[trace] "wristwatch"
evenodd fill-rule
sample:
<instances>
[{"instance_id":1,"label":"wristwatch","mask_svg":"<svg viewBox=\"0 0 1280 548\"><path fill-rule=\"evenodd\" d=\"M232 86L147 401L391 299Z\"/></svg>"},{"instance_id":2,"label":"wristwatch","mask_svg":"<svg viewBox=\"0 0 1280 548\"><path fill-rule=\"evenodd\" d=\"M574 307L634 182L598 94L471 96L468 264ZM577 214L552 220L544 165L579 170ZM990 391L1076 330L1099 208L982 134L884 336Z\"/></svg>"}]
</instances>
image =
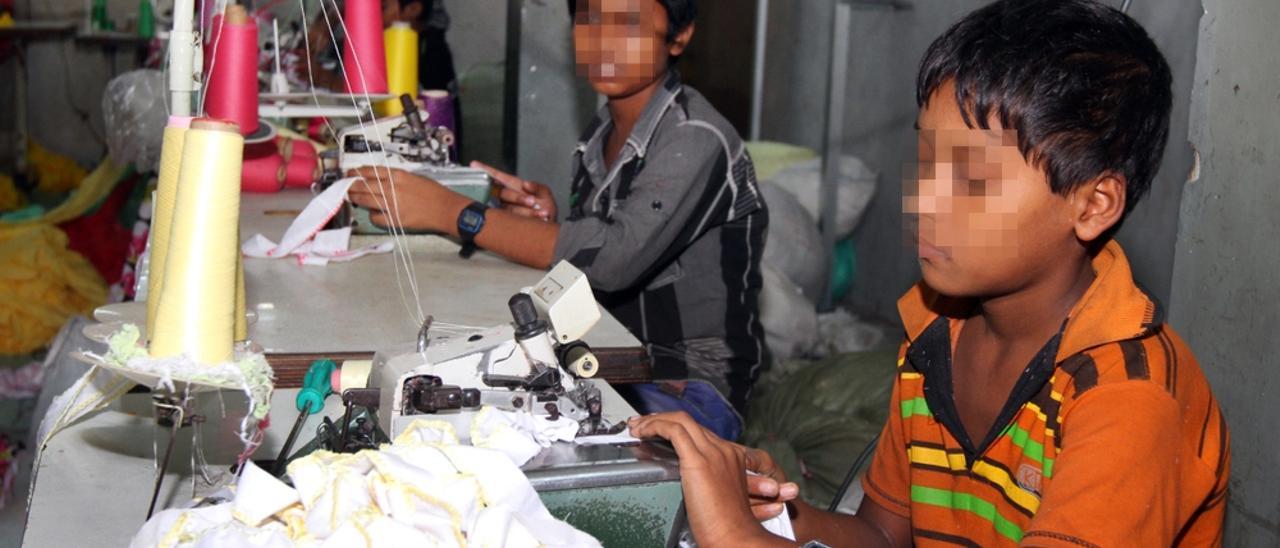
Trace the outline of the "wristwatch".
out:
<instances>
[{"instance_id":1,"label":"wristwatch","mask_svg":"<svg viewBox=\"0 0 1280 548\"><path fill-rule=\"evenodd\" d=\"M461 211L457 220L457 227L462 246L458 254L463 258L469 258L476 250L475 238L483 228L485 223L485 213L487 206L479 202L473 202Z\"/></svg>"}]
</instances>

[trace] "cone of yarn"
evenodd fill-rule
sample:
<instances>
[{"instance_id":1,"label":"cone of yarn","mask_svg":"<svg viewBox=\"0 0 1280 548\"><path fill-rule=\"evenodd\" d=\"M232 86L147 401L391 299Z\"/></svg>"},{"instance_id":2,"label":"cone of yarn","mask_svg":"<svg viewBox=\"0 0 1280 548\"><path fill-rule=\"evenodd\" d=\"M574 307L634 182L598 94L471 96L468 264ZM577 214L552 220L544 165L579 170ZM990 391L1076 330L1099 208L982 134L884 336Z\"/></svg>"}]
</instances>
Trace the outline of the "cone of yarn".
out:
<instances>
[{"instance_id":1,"label":"cone of yarn","mask_svg":"<svg viewBox=\"0 0 1280 548\"><path fill-rule=\"evenodd\" d=\"M152 357L170 357L184 354L199 363L217 364L232 360L236 325L238 261L240 255L238 237L241 168L244 140L234 123L197 118L185 134L169 248L165 263L165 275L149 350Z\"/></svg>"},{"instance_id":2,"label":"cone of yarn","mask_svg":"<svg viewBox=\"0 0 1280 548\"><path fill-rule=\"evenodd\" d=\"M403 106L399 99L399 95L406 94L416 98L418 91L419 73L418 55L419 51L418 34L407 23L397 22L383 32L386 61L388 92L396 96L394 98L382 101L377 104L378 114L383 117L399 115L403 112Z\"/></svg>"},{"instance_id":3,"label":"cone of yarn","mask_svg":"<svg viewBox=\"0 0 1280 548\"><path fill-rule=\"evenodd\" d=\"M216 49L212 54L211 66L205 68L210 71L205 98L205 110L210 118L234 121L242 135L248 136L257 132L259 128L257 95L258 89L258 30L256 22L248 16L243 5L228 5L219 25L215 22L219 34Z\"/></svg>"},{"instance_id":4,"label":"cone of yarn","mask_svg":"<svg viewBox=\"0 0 1280 548\"><path fill-rule=\"evenodd\" d=\"M188 117L172 116L163 131L162 148L152 221L148 281L147 318L146 332L149 337L155 332L155 324L156 314L165 275L165 267L171 232L174 206L176 201L179 173L182 161L184 138L192 119Z\"/></svg>"},{"instance_id":5,"label":"cone of yarn","mask_svg":"<svg viewBox=\"0 0 1280 548\"><path fill-rule=\"evenodd\" d=\"M387 73L382 19L381 0L345 0L344 21L348 35L343 48L343 66L347 92L355 94L362 93L387 93Z\"/></svg>"},{"instance_id":6,"label":"cone of yarn","mask_svg":"<svg viewBox=\"0 0 1280 548\"><path fill-rule=\"evenodd\" d=\"M294 153L291 159L282 166L283 172L283 183L286 188L309 188L319 177L321 169L318 156Z\"/></svg>"},{"instance_id":7,"label":"cone of yarn","mask_svg":"<svg viewBox=\"0 0 1280 548\"><path fill-rule=\"evenodd\" d=\"M241 181L241 187L244 192L257 193L276 193L283 187L283 181L279 174L284 166L284 162L275 143L271 141L247 145L244 155L244 162Z\"/></svg>"},{"instance_id":8,"label":"cone of yarn","mask_svg":"<svg viewBox=\"0 0 1280 548\"><path fill-rule=\"evenodd\" d=\"M458 132L457 124L455 119L454 98L447 90L426 90L420 96L424 109L428 115L427 124L432 126L448 128L454 134L456 139ZM450 148L451 157L456 159L458 145L456 141Z\"/></svg>"},{"instance_id":9,"label":"cone of yarn","mask_svg":"<svg viewBox=\"0 0 1280 548\"><path fill-rule=\"evenodd\" d=\"M236 255L236 272L235 305L233 319L234 323L233 330L233 342L241 342L248 340L248 328L246 312L246 297L245 282L243 260L243 255L237 246ZM237 232L236 242L242 241Z\"/></svg>"}]
</instances>

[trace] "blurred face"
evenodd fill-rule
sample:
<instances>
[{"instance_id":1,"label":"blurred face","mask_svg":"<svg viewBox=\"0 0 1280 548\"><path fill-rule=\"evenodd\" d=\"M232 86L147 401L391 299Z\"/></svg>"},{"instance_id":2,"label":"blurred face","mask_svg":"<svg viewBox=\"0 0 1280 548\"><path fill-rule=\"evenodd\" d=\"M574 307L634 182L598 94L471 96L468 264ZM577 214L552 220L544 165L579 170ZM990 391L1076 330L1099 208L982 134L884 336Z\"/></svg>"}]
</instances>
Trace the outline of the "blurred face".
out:
<instances>
[{"instance_id":1,"label":"blurred face","mask_svg":"<svg viewBox=\"0 0 1280 548\"><path fill-rule=\"evenodd\" d=\"M589 81L597 92L609 97L625 97L643 89L665 73L671 57L680 54L692 33L692 27L671 43L667 43L668 13L657 0L588 0L578 2L573 29L578 73Z\"/></svg>"},{"instance_id":2,"label":"blurred face","mask_svg":"<svg viewBox=\"0 0 1280 548\"><path fill-rule=\"evenodd\" d=\"M919 117L918 164L915 177L904 183L904 216L911 245L916 248L925 284L942 294L954 297L987 297L1017 291L1065 259L1059 255L1076 243L1070 198L1052 193L1044 172L1028 163L1017 148L1017 134L993 121L989 130L967 128L954 96L954 88L949 82L937 91Z\"/></svg>"}]
</instances>

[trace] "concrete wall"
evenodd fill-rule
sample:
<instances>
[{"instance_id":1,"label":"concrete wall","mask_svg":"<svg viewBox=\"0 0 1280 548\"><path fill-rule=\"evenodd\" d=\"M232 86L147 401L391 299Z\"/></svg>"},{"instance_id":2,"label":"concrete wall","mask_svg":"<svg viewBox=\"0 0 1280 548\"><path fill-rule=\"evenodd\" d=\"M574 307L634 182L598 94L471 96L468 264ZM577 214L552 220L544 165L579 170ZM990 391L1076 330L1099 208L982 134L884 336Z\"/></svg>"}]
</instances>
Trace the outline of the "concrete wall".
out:
<instances>
[{"instance_id":1,"label":"concrete wall","mask_svg":"<svg viewBox=\"0 0 1280 548\"><path fill-rule=\"evenodd\" d=\"M912 0L907 11L855 10L852 28L844 152L859 156L881 174L880 189L855 237L859 267L849 304L861 312L896 322L896 298L920 276L912 250L902 247L901 184L904 165L914 163L916 138L912 126L916 116L914 89L918 61L930 43L964 14L986 4L987 0ZM1196 27L1200 11L1198 0L1138 1L1129 12L1150 31L1174 69L1175 101L1170 144L1152 192L1129 220L1119 236L1130 252L1138 279L1164 302L1168 301L1180 188L1191 163L1191 151L1185 140L1190 85L1195 59ZM771 3L762 137L821 149L828 72L826 60L831 39L831 0Z\"/></svg>"},{"instance_id":2,"label":"concrete wall","mask_svg":"<svg viewBox=\"0 0 1280 548\"><path fill-rule=\"evenodd\" d=\"M1199 177L1184 187L1173 271L1171 322L1195 351L1221 405L1231 430L1233 456L1226 542L1228 546L1280 546L1280 472L1275 467L1280 448L1274 423L1280 412L1275 396L1280 388L1280 340L1274 332L1280 323L1280 290L1276 283L1280 265L1280 128L1280 58L1268 52L1280 51L1280 37L1273 27L1280 18L1280 4L1272 0L1205 0L1192 100L1190 140L1200 153Z\"/></svg>"}]
</instances>

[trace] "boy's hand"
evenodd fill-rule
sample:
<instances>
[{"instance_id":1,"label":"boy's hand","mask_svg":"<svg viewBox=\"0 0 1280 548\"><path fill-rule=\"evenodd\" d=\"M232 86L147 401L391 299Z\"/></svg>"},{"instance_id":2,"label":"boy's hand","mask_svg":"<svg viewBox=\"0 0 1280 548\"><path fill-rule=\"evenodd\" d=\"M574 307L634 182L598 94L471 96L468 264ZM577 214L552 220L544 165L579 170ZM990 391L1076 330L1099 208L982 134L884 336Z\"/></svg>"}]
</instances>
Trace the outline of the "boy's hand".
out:
<instances>
[{"instance_id":1,"label":"boy's hand","mask_svg":"<svg viewBox=\"0 0 1280 548\"><path fill-rule=\"evenodd\" d=\"M367 166L348 171L347 175L364 178L364 182L358 182L349 189L348 198L352 203L370 210L370 221L382 227L396 226L411 229L452 233L459 212L470 201L465 197L448 189L436 181L397 169L376 168L372 166Z\"/></svg>"},{"instance_id":2,"label":"boy's hand","mask_svg":"<svg viewBox=\"0 0 1280 548\"><path fill-rule=\"evenodd\" d=\"M518 215L550 222L556 220L557 208L553 195L549 188L539 183L524 180L478 161L473 161L470 167L483 170L498 184L500 188L498 196L504 209Z\"/></svg>"},{"instance_id":3,"label":"boy's hand","mask_svg":"<svg viewBox=\"0 0 1280 548\"><path fill-rule=\"evenodd\" d=\"M763 452L725 441L699 425L687 413L677 412L631 418L628 422L632 435L640 438L659 437L669 440L679 455L683 489L691 529L700 546L710 547L732 545L765 545L781 540L765 531L758 522L782 511L776 493L783 490L778 479L769 475L781 476L771 458ZM747 469L763 474L748 488ZM774 504L780 507L775 511L765 507ZM763 499L770 501L759 505L756 498ZM773 488L775 495L766 495Z\"/></svg>"}]
</instances>

